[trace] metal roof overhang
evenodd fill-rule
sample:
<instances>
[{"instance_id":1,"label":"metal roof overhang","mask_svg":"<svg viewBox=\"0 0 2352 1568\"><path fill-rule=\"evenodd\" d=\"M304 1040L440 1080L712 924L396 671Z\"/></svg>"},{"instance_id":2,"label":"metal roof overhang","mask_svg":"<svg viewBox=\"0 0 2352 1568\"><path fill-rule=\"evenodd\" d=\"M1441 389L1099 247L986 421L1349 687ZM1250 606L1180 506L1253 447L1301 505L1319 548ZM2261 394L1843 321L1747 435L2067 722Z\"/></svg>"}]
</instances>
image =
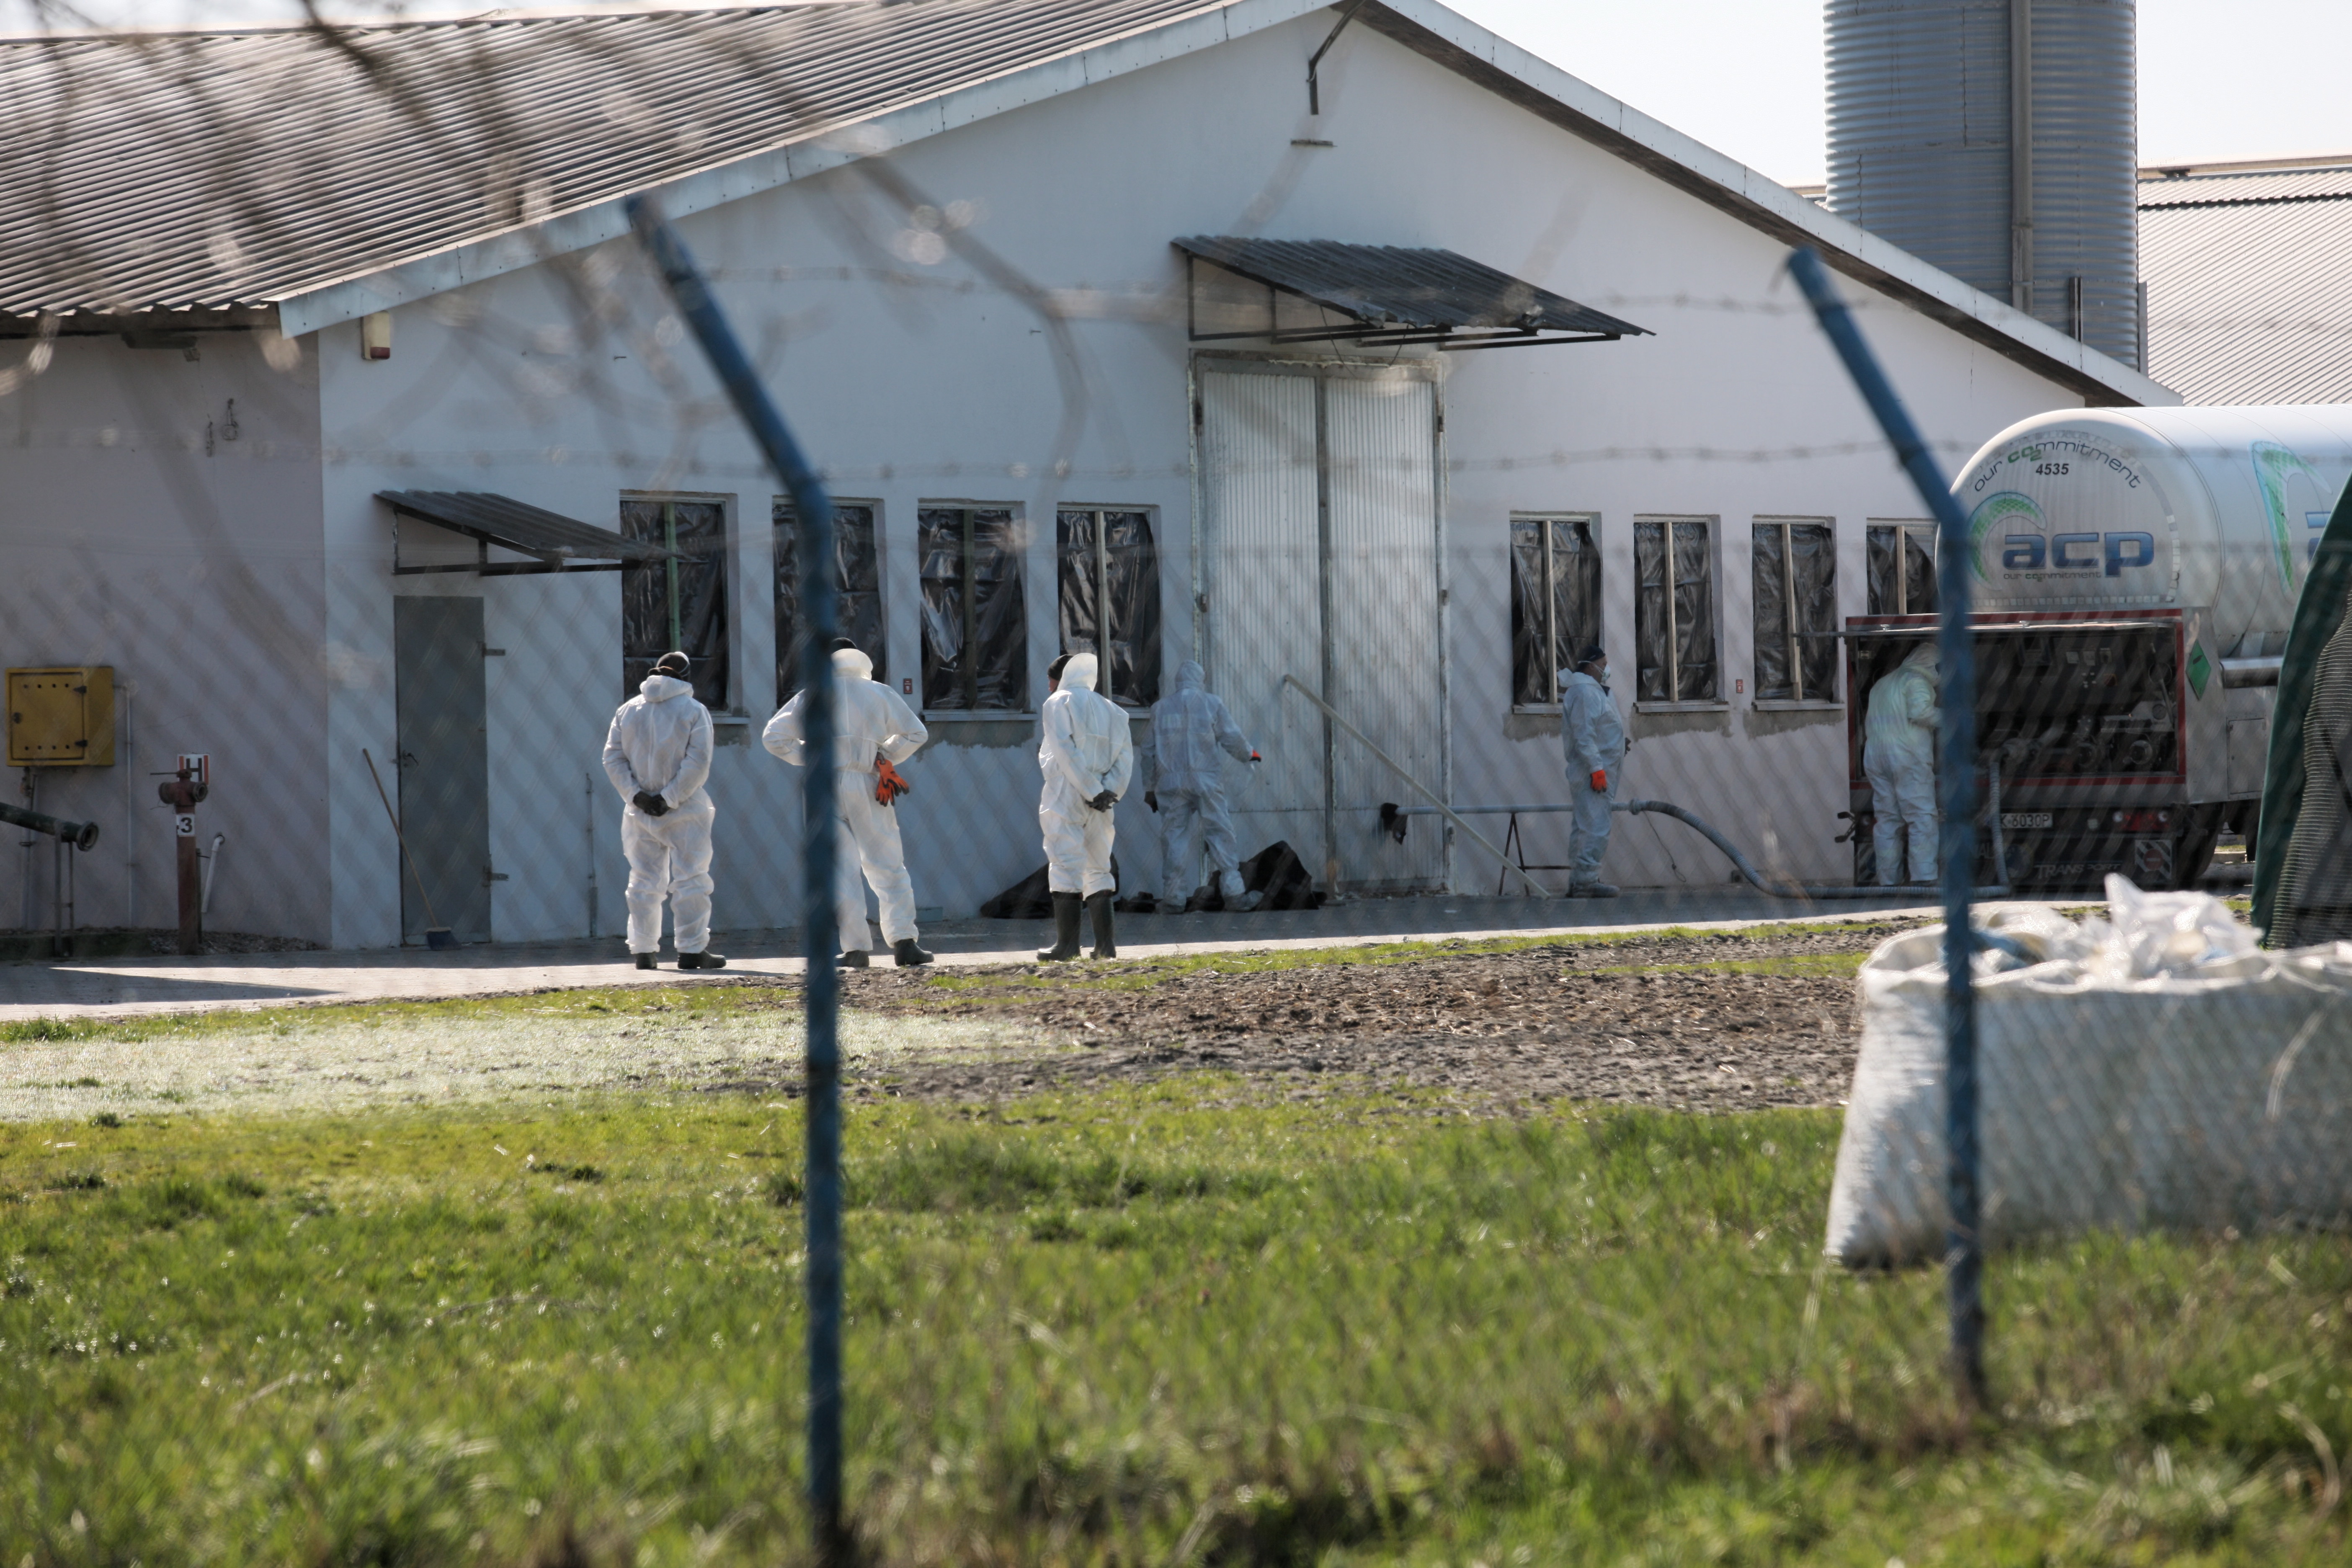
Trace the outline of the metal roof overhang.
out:
<instances>
[{"instance_id":1,"label":"metal roof overhang","mask_svg":"<svg viewBox=\"0 0 2352 1568\"><path fill-rule=\"evenodd\" d=\"M1346 342L1371 346L1431 344L1446 351L1613 341L1649 331L1451 251L1329 242L1192 236L1171 241L1187 257L1190 338L1196 342L1253 338L1279 343ZM1244 298L1218 273L1261 286L1267 291L1263 306ZM1313 308L1317 320L1285 326L1285 298ZM1331 311L1353 324L1334 327ZM1245 319L1262 310L1264 324ZM1202 263L1215 270L1203 278Z\"/></svg>"},{"instance_id":2,"label":"metal roof overhang","mask_svg":"<svg viewBox=\"0 0 2352 1568\"><path fill-rule=\"evenodd\" d=\"M394 511L394 571L395 575L456 573L494 575L536 574L562 572L618 571L625 563L663 560L669 554L666 550L491 492L378 491L378 497ZM478 556L474 563L406 565L399 556L398 519L403 514L476 540ZM490 562L488 552L492 546L534 556L535 562Z\"/></svg>"}]
</instances>

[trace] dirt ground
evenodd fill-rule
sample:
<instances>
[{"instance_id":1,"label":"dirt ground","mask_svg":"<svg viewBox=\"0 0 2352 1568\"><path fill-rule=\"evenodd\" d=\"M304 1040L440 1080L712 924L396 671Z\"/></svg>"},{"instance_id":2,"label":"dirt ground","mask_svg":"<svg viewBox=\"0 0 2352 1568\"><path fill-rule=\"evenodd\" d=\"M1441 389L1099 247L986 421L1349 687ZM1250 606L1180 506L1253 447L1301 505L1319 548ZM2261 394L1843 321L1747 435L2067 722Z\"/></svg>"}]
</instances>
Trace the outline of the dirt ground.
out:
<instances>
[{"instance_id":1,"label":"dirt ground","mask_svg":"<svg viewBox=\"0 0 2352 1568\"><path fill-rule=\"evenodd\" d=\"M1411 959L1257 968L1199 959L1090 971L1087 966L845 973L844 1005L872 1013L950 1015L1032 1026L1036 1052L992 1052L985 1060L908 1062L850 1084L853 1094L964 1099L1207 1069L1229 1070L1284 1092L1312 1094L1319 1084L1371 1081L1450 1090L1481 1101L1570 1098L1699 1110L1839 1104L1851 1077L1856 1044L1855 963L1901 925L1857 922L1832 928L1650 935Z\"/></svg>"}]
</instances>

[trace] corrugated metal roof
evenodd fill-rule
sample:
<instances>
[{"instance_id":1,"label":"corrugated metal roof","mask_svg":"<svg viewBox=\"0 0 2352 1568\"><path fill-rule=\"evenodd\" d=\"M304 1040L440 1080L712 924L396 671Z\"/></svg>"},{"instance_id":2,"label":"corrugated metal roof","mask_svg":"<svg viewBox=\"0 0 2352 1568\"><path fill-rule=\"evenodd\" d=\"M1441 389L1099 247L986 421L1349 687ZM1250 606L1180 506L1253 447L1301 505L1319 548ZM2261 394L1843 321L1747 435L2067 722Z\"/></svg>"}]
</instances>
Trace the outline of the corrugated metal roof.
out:
<instances>
[{"instance_id":1,"label":"corrugated metal roof","mask_svg":"<svg viewBox=\"0 0 2352 1568\"><path fill-rule=\"evenodd\" d=\"M495 546L535 555L552 565L568 561L657 561L669 553L658 545L641 542L493 492L378 491L378 498L398 510Z\"/></svg>"},{"instance_id":2,"label":"corrugated metal roof","mask_svg":"<svg viewBox=\"0 0 2352 1568\"><path fill-rule=\"evenodd\" d=\"M2141 208L2250 203L2278 203L2352 198L2352 163L2341 167L2142 177L2137 185L2137 202Z\"/></svg>"},{"instance_id":3,"label":"corrugated metal roof","mask_svg":"<svg viewBox=\"0 0 2352 1568\"><path fill-rule=\"evenodd\" d=\"M2140 184L2140 255L2147 293L2149 374L2197 404L2287 404L2352 402L2352 166L2147 179Z\"/></svg>"},{"instance_id":4,"label":"corrugated metal roof","mask_svg":"<svg viewBox=\"0 0 2352 1568\"><path fill-rule=\"evenodd\" d=\"M621 196L658 187L676 214L704 210L853 156L824 132L859 123L887 147L1307 16L1319 0L820 0L758 8L474 19L340 29L0 39L0 335L24 333L35 310L73 311L64 331L278 323L298 334L626 235ZM2099 404L2167 400L2164 387L1860 230L1446 9L1441 0L1363 0L1356 22L1777 239L1819 247L1832 267Z\"/></svg>"},{"instance_id":5,"label":"corrugated metal roof","mask_svg":"<svg viewBox=\"0 0 2352 1568\"><path fill-rule=\"evenodd\" d=\"M754 9L478 20L184 35L126 34L0 41L0 312L154 310L239 312L688 176L1224 4L1228 0L848 0Z\"/></svg>"},{"instance_id":6,"label":"corrugated metal roof","mask_svg":"<svg viewBox=\"0 0 2352 1568\"><path fill-rule=\"evenodd\" d=\"M1648 334L1647 331L1446 249L1385 247L1318 240L1192 237L1172 242L1186 253L1344 314L1383 333L1544 332L1614 337Z\"/></svg>"}]
</instances>

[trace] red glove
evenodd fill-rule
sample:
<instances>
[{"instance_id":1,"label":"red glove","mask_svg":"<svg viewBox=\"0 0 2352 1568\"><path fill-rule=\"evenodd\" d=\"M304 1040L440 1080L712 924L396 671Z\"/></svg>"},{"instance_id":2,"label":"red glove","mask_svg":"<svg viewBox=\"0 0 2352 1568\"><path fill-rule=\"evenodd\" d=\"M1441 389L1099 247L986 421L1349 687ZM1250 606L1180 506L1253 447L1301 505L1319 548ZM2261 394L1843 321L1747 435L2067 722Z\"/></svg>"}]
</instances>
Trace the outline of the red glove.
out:
<instances>
[{"instance_id":1,"label":"red glove","mask_svg":"<svg viewBox=\"0 0 2352 1568\"><path fill-rule=\"evenodd\" d=\"M910 793L910 786L897 771L890 762L877 754L876 798L879 804L887 806L894 805L896 797Z\"/></svg>"},{"instance_id":2,"label":"red glove","mask_svg":"<svg viewBox=\"0 0 2352 1568\"><path fill-rule=\"evenodd\" d=\"M1597 793L1605 793L1607 786L1607 776L1604 770L1595 770L1590 775L1590 786Z\"/></svg>"}]
</instances>

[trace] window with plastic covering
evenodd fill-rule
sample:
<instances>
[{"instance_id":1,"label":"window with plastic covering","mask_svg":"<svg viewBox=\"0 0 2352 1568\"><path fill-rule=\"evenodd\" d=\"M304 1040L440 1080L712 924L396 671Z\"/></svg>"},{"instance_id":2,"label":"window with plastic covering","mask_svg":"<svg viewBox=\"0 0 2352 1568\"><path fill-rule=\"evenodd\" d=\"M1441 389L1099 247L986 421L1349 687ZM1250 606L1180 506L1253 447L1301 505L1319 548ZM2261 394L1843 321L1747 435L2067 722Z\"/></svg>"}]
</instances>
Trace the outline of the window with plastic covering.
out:
<instances>
[{"instance_id":1,"label":"window with plastic covering","mask_svg":"<svg viewBox=\"0 0 2352 1568\"><path fill-rule=\"evenodd\" d=\"M1011 507L925 502L918 511L918 548L922 606L920 684L926 711L1022 712L1028 705L1027 625L1018 525Z\"/></svg>"},{"instance_id":2,"label":"window with plastic covering","mask_svg":"<svg viewBox=\"0 0 2352 1568\"><path fill-rule=\"evenodd\" d=\"M1104 509L1062 509L1057 518L1059 648L1063 653L1096 652L1102 666L1097 690L1123 707L1149 708L1160 695L1160 610L1159 568L1150 517L1143 511Z\"/></svg>"},{"instance_id":3,"label":"window with plastic covering","mask_svg":"<svg viewBox=\"0 0 2352 1568\"><path fill-rule=\"evenodd\" d=\"M1560 700L1560 678L1584 648L1602 642L1601 595L1601 571L1597 542L1598 518L1591 513L1513 518L1510 524L1513 706L1556 705Z\"/></svg>"},{"instance_id":4,"label":"window with plastic covering","mask_svg":"<svg viewBox=\"0 0 2352 1568\"><path fill-rule=\"evenodd\" d=\"M1636 700L1648 703L1713 702L1720 700L1716 619L1715 565L1712 518L1637 518L1634 524Z\"/></svg>"},{"instance_id":5,"label":"window with plastic covering","mask_svg":"<svg viewBox=\"0 0 2352 1568\"><path fill-rule=\"evenodd\" d=\"M1834 700L1837 659L1835 554L1832 525L1825 520L1757 520L1753 525L1754 695L1759 700L1827 701Z\"/></svg>"},{"instance_id":6,"label":"window with plastic covering","mask_svg":"<svg viewBox=\"0 0 2352 1568\"><path fill-rule=\"evenodd\" d=\"M732 696L729 620L730 569L725 509L718 500L629 497L621 501L621 532L629 539L658 544L673 553L662 562L625 563L622 570L624 697L633 696L662 654L676 648L689 655L695 697L713 710L727 710Z\"/></svg>"},{"instance_id":7,"label":"window with plastic covering","mask_svg":"<svg viewBox=\"0 0 2352 1568\"><path fill-rule=\"evenodd\" d=\"M1874 616L1933 614L1937 611L1935 523L1924 521L1873 522L1866 526L1867 613Z\"/></svg>"},{"instance_id":8,"label":"window with plastic covering","mask_svg":"<svg viewBox=\"0 0 2352 1568\"><path fill-rule=\"evenodd\" d=\"M876 502L845 500L835 502L834 562L838 635L848 638L874 662L873 679L887 682L887 637L883 616ZM780 701L804 685L796 666L801 634L800 534L795 513L789 498L776 498L772 503L777 687Z\"/></svg>"}]
</instances>

